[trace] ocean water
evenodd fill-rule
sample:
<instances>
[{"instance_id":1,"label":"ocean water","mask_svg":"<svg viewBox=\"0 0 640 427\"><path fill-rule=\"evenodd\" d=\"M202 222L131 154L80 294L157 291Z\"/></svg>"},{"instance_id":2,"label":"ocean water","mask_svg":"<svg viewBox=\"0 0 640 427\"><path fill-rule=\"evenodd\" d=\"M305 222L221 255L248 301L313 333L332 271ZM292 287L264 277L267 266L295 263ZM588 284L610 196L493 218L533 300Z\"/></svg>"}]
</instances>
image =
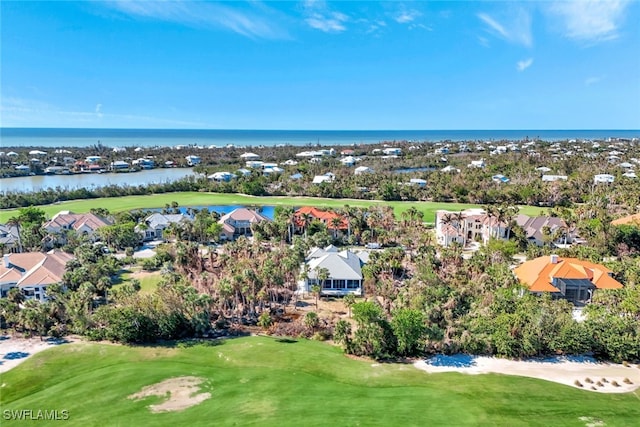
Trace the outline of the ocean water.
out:
<instances>
[{"instance_id":1,"label":"ocean water","mask_svg":"<svg viewBox=\"0 0 640 427\"><path fill-rule=\"evenodd\" d=\"M39 147L43 148L92 146L99 143L109 147L165 146L192 145L208 146L212 145L222 147L230 144L244 147L264 145L271 146L282 144L301 146L320 144L324 146L379 143L389 141L435 142L442 141L470 141L477 140L488 141L533 139L538 138L550 141L576 139L640 138L640 130L387 130L351 130L347 131L333 130L188 130L168 129L90 129L40 128L0 128L0 147Z\"/></svg>"}]
</instances>

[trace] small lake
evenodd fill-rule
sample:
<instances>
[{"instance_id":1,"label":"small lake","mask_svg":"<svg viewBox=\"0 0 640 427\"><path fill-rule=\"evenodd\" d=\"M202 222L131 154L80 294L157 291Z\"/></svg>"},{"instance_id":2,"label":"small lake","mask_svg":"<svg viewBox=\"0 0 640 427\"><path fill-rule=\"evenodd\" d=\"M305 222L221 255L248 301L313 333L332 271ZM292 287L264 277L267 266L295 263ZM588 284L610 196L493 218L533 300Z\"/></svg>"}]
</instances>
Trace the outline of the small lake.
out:
<instances>
[{"instance_id":1,"label":"small lake","mask_svg":"<svg viewBox=\"0 0 640 427\"><path fill-rule=\"evenodd\" d=\"M22 192L26 193L60 187L64 189L70 189L85 188L90 189L109 185L128 186L133 186L171 182L196 175L191 168L157 168L159 169L144 170L136 172L122 173L102 173L59 175L43 175L7 178L0 178L0 193L15 192Z\"/></svg>"}]
</instances>

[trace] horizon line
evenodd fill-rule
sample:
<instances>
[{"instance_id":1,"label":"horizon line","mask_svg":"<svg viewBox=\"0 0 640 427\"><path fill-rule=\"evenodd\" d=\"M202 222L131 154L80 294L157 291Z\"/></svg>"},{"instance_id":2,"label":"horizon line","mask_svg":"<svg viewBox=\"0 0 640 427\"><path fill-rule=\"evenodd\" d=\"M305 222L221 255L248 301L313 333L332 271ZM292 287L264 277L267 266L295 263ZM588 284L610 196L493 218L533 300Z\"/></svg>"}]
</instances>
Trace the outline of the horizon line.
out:
<instances>
[{"instance_id":1,"label":"horizon line","mask_svg":"<svg viewBox=\"0 0 640 427\"><path fill-rule=\"evenodd\" d=\"M140 127L142 128L121 127L104 127L106 128L93 127L10 127L0 126L0 130L30 129L47 130L51 129L62 130L165 130L188 131L293 131L316 132L334 131L349 132L355 132L416 131L516 131L640 131L640 127L636 129L632 128L474 128L451 128L433 129L405 128L401 129L397 128L393 129L302 129L283 128L281 129L271 128L164 128Z\"/></svg>"}]
</instances>

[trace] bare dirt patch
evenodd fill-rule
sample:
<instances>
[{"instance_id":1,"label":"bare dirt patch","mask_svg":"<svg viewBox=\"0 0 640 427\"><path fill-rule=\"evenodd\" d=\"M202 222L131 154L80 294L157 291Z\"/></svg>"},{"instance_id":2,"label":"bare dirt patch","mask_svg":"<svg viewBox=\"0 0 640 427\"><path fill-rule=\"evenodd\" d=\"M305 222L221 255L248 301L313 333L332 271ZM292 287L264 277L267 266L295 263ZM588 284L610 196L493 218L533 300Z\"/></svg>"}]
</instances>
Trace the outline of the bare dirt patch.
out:
<instances>
[{"instance_id":1,"label":"bare dirt patch","mask_svg":"<svg viewBox=\"0 0 640 427\"><path fill-rule=\"evenodd\" d=\"M138 400L153 396L157 396L165 399L162 403L149 406L150 411L156 413L161 412L180 411L196 405L210 398L212 394L204 392L200 393L200 385L206 380L202 378L190 376L186 376L168 379L156 384L144 387L140 392L133 394L128 397L130 399Z\"/></svg>"}]
</instances>

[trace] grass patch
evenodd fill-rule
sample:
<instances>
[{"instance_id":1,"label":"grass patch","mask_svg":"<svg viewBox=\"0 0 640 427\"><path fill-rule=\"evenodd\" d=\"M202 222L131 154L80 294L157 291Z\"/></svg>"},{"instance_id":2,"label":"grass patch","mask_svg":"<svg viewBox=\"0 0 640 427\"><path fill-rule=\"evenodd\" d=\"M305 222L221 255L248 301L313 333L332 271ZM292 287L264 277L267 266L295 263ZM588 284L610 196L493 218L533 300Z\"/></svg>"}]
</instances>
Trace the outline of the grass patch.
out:
<instances>
[{"instance_id":1,"label":"grass patch","mask_svg":"<svg viewBox=\"0 0 640 427\"><path fill-rule=\"evenodd\" d=\"M302 206L309 205L324 208L338 208L347 205L355 207L368 207L374 205L383 205L392 206L398 220L402 213L412 206L424 213L424 221L432 223L435 221L435 211L442 209L455 211L482 206L478 205L451 203L421 202L390 202L344 199L336 199L301 197L255 197L237 194L229 194L190 192L180 192L138 196L132 196L71 201L39 206L50 217L62 210L68 210L78 213L88 212L92 208L107 208L112 212L116 212L135 209L160 208L175 201L181 206L234 205L263 205ZM537 215L546 210L538 207L520 206L520 212L529 215ZM0 210L0 223L4 223L17 213L17 209Z\"/></svg>"},{"instance_id":2,"label":"grass patch","mask_svg":"<svg viewBox=\"0 0 640 427\"><path fill-rule=\"evenodd\" d=\"M406 364L377 364L345 357L338 348L308 340L288 342L267 337L245 337L225 341L218 345L128 347L104 344L82 343L61 346L38 354L2 376L3 385L0 401L3 411L29 408L49 408L70 411L66 426L155 425L176 425L203 426L216 425L315 426L338 425L422 426L426 425L575 426L580 417L595 417L610 425L634 425L640 417L640 407L634 394L601 394L534 379L497 375L427 374ZM148 405L159 403L159 397L134 400L126 398L150 385L185 375L203 379L198 392L211 394L210 398L183 411L156 413L149 412Z\"/></svg>"},{"instance_id":3,"label":"grass patch","mask_svg":"<svg viewBox=\"0 0 640 427\"><path fill-rule=\"evenodd\" d=\"M117 289L125 284L130 283L132 279L136 279L140 281L140 293L152 293L157 287L162 278L161 272L158 271L154 272L148 272L142 271L140 267L136 267L131 270L126 270L121 273L119 281L113 287L113 289Z\"/></svg>"}]
</instances>

